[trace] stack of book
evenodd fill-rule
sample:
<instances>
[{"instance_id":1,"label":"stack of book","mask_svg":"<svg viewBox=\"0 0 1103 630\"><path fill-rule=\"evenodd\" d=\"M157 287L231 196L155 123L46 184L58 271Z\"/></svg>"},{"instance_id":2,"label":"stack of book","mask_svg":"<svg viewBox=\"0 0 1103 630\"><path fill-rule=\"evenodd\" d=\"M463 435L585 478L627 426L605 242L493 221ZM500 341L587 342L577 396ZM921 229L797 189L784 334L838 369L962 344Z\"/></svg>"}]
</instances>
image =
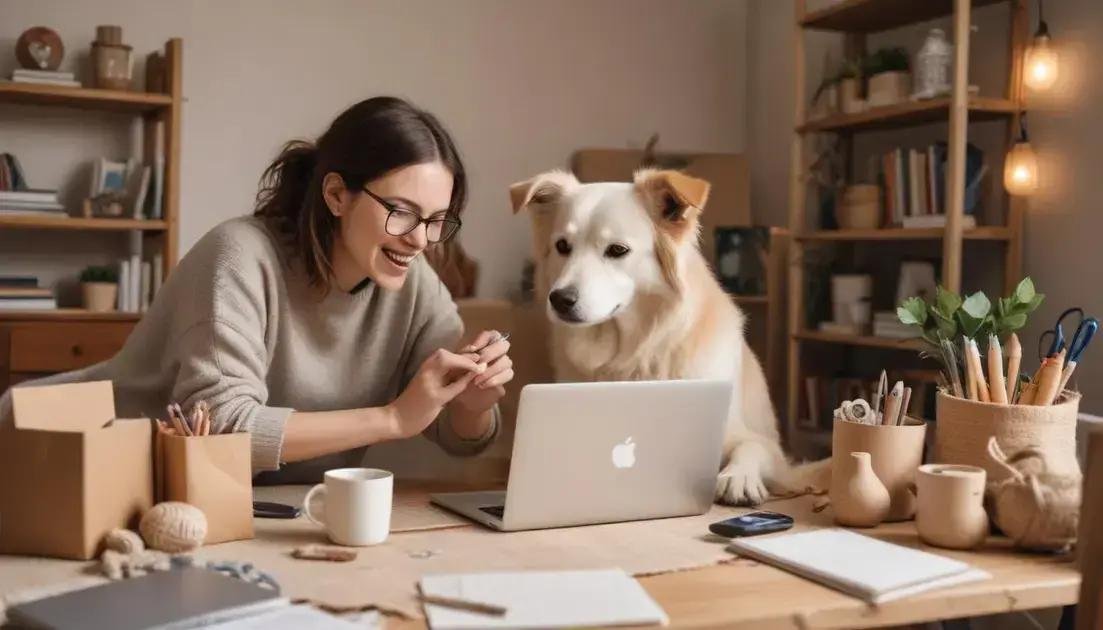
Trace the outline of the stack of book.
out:
<instances>
[{"instance_id":1,"label":"stack of book","mask_svg":"<svg viewBox=\"0 0 1103 630\"><path fill-rule=\"evenodd\" d=\"M20 68L14 70L12 74L12 81L19 83L29 83L75 87L81 87L81 83L75 80L74 73L69 72L42 70L37 70Z\"/></svg>"},{"instance_id":2,"label":"stack of book","mask_svg":"<svg viewBox=\"0 0 1103 630\"><path fill-rule=\"evenodd\" d=\"M33 276L0 276L0 311L56 310L58 306L52 292L48 289L39 287L37 278Z\"/></svg>"},{"instance_id":3,"label":"stack of book","mask_svg":"<svg viewBox=\"0 0 1103 630\"><path fill-rule=\"evenodd\" d=\"M1 153L0 158L0 215L21 214L32 214L65 215L63 206L59 203L56 190L35 190L28 187L20 165L15 156L9 153Z\"/></svg>"},{"instance_id":4,"label":"stack of book","mask_svg":"<svg viewBox=\"0 0 1103 630\"><path fill-rule=\"evenodd\" d=\"M153 256L150 260L142 261L140 254L134 254L128 258L119 261L117 310L121 312L141 313L146 312L155 295L159 291L163 281L163 256L159 254Z\"/></svg>"},{"instance_id":5,"label":"stack of book","mask_svg":"<svg viewBox=\"0 0 1103 630\"><path fill-rule=\"evenodd\" d=\"M940 228L946 225L945 203L947 175L947 145L943 141L920 149L896 148L878 157L876 167L876 179L880 182L883 192L884 224L902 226L906 228ZM969 144L966 157L966 188L963 227L969 229L977 226L973 214L979 202L980 182L988 170L983 161L983 152Z\"/></svg>"},{"instance_id":6,"label":"stack of book","mask_svg":"<svg viewBox=\"0 0 1103 630\"><path fill-rule=\"evenodd\" d=\"M916 327L903 324L898 318L896 313L892 311L882 311L874 313L873 326L873 336L900 339L908 339L920 337Z\"/></svg>"}]
</instances>

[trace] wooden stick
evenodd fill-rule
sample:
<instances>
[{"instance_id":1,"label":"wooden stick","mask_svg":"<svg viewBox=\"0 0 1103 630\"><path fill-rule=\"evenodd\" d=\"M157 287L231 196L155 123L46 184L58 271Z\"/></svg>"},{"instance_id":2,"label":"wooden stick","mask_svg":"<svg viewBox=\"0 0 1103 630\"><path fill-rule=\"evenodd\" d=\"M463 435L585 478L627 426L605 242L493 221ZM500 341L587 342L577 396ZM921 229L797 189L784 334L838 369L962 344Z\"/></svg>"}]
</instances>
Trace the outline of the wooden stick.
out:
<instances>
[{"instance_id":1,"label":"wooden stick","mask_svg":"<svg viewBox=\"0 0 1103 630\"><path fill-rule=\"evenodd\" d=\"M1012 333L1008 341L1006 352L1008 359L1008 365L1006 382L1007 392L1007 401L1010 402L1015 400L1014 396L1016 387L1019 381L1019 372L1022 354L1022 348L1016 333Z\"/></svg>"},{"instance_id":2,"label":"wooden stick","mask_svg":"<svg viewBox=\"0 0 1103 630\"><path fill-rule=\"evenodd\" d=\"M898 425L904 425L906 422L908 410L912 393L912 387L905 387L904 391L903 400L899 417L896 423Z\"/></svg>"},{"instance_id":3,"label":"wooden stick","mask_svg":"<svg viewBox=\"0 0 1103 630\"><path fill-rule=\"evenodd\" d=\"M988 342L987 360L989 377L991 384L990 394L992 402L1006 405L1009 401L1006 385L1003 372L1003 363L1002 350L998 338L995 334L990 334Z\"/></svg>"},{"instance_id":4,"label":"wooden stick","mask_svg":"<svg viewBox=\"0 0 1103 630\"><path fill-rule=\"evenodd\" d=\"M885 405L885 410L882 419L881 424L885 425L896 424L898 415L900 411L900 407L904 393L904 386L902 381L897 381L886 398Z\"/></svg>"},{"instance_id":5,"label":"wooden stick","mask_svg":"<svg viewBox=\"0 0 1103 630\"><path fill-rule=\"evenodd\" d=\"M963 336L962 341L962 361L965 369L966 381L966 390L969 400L975 401L979 400L978 395L978 389L972 362L970 356L970 347L969 340Z\"/></svg>"},{"instance_id":6,"label":"wooden stick","mask_svg":"<svg viewBox=\"0 0 1103 630\"><path fill-rule=\"evenodd\" d=\"M423 604L439 605L445 607L488 615L497 616L503 616L507 613L507 608L497 605L442 596L430 595L419 593L418 598Z\"/></svg>"},{"instance_id":7,"label":"wooden stick","mask_svg":"<svg viewBox=\"0 0 1103 630\"><path fill-rule=\"evenodd\" d=\"M979 398L981 402L991 402L990 392L984 374L978 346L974 339L969 339L969 353L970 359L973 363Z\"/></svg>"},{"instance_id":8,"label":"wooden stick","mask_svg":"<svg viewBox=\"0 0 1103 630\"><path fill-rule=\"evenodd\" d=\"M1036 385L1037 389L1032 405L1040 406L1047 406L1052 404L1059 390L1058 389L1062 374L1063 359L1058 356L1047 358L1044 362Z\"/></svg>"}]
</instances>

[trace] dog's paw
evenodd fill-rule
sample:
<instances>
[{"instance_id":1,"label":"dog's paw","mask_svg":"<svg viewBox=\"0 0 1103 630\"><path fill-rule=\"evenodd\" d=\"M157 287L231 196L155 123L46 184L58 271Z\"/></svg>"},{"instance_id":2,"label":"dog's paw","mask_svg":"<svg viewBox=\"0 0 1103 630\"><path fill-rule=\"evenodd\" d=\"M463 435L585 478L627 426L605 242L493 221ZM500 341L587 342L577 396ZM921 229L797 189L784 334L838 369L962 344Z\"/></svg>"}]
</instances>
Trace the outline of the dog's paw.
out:
<instances>
[{"instance_id":1,"label":"dog's paw","mask_svg":"<svg viewBox=\"0 0 1103 630\"><path fill-rule=\"evenodd\" d=\"M715 498L716 502L731 505L757 505L767 501L769 494L759 467L752 465L733 463L720 472L718 477Z\"/></svg>"}]
</instances>

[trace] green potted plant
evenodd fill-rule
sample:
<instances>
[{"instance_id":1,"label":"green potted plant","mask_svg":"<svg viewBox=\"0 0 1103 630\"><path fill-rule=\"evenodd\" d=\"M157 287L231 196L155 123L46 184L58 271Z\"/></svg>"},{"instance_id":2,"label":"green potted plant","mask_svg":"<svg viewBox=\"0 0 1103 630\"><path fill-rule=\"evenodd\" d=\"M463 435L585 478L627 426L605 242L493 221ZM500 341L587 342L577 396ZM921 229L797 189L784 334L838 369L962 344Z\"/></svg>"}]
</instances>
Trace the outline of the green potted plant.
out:
<instances>
[{"instance_id":1,"label":"green potted plant","mask_svg":"<svg viewBox=\"0 0 1103 630\"><path fill-rule=\"evenodd\" d=\"M95 312L109 312L115 310L118 288L118 273L114 267L106 266L89 266L80 273L80 280L82 292L82 304L85 309Z\"/></svg>"},{"instance_id":2,"label":"green potted plant","mask_svg":"<svg viewBox=\"0 0 1103 630\"><path fill-rule=\"evenodd\" d=\"M911 91L910 59L906 49L898 47L882 48L862 59L862 72L868 78L867 93L867 102L870 107L884 106L906 101Z\"/></svg>"}]
</instances>

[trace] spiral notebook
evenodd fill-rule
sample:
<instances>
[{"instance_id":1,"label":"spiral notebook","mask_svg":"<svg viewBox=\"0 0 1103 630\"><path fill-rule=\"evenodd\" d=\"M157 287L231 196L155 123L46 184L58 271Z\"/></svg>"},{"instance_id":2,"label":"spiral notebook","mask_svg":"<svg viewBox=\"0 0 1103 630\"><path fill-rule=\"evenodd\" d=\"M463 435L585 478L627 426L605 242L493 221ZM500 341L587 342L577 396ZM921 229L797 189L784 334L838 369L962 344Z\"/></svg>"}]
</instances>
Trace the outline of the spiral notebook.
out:
<instances>
[{"instance_id":1,"label":"spiral notebook","mask_svg":"<svg viewBox=\"0 0 1103 630\"><path fill-rule=\"evenodd\" d=\"M942 587L991 578L990 574L966 563L919 550L886 542L839 528L828 528L811 531L758 538L736 539L727 547L731 552L767 563L874 604L886 602Z\"/></svg>"}]
</instances>

